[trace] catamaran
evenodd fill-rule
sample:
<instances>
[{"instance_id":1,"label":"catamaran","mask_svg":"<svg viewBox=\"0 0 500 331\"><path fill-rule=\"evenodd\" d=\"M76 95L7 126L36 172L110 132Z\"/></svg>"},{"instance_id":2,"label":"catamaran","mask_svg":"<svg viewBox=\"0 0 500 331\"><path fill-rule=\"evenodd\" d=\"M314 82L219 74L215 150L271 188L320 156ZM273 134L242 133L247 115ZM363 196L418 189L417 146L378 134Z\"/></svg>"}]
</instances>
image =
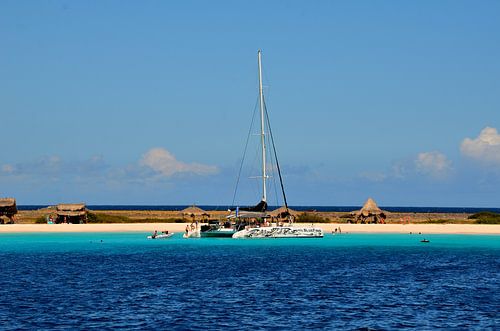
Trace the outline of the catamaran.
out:
<instances>
[{"instance_id":1,"label":"catamaran","mask_svg":"<svg viewBox=\"0 0 500 331\"><path fill-rule=\"evenodd\" d=\"M299 227L291 225L293 219L288 211L288 207L281 174L271 129L270 128L269 117L265 106L262 81L262 59L261 52L259 49L258 55L259 95L260 119L260 132L262 172L261 176L262 182L262 196L261 200L256 206L248 208L236 208L227 218L235 223L240 228L231 236L234 238L319 238L323 237L323 229L314 227ZM277 170L279 177L285 208L285 222L268 222L271 218L267 211L267 184L266 182L269 177L267 173L266 160L267 151L266 144L269 139L266 139L266 123L272 145Z\"/></svg>"}]
</instances>

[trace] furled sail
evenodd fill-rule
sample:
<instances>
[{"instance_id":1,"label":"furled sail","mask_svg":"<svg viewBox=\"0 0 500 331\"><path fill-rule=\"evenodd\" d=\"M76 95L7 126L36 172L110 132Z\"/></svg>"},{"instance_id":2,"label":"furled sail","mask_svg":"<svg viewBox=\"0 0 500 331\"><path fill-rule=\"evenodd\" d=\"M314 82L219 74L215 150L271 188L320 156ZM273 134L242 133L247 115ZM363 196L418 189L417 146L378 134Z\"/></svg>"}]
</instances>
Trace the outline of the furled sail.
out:
<instances>
[{"instance_id":1,"label":"furled sail","mask_svg":"<svg viewBox=\"0 0 500 331\"><path fill-rule=\"evenodd\" d=\"M261 200L257 205L249 207L240 207L239 210L241 211L260 212L265 212L267 209L267 202L263 200Z\"/></svg>"}]
</instances>

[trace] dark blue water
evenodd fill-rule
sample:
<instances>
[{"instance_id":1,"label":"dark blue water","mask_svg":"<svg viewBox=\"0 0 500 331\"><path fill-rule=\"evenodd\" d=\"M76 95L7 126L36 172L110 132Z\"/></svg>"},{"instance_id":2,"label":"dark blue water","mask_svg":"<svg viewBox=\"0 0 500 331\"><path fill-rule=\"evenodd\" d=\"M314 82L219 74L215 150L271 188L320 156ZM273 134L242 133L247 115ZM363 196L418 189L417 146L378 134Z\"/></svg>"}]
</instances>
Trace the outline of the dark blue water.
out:
<instances>
[{"instance_id":1,"label":"dark blue water","mask_svg":"<svg viewBox=\"0 0 500 331\"><path fill-rule=\"evenodd\" d=\"M482 211L487 211L500 213L500 208L486 207L481 208L473 207L399 207L383 206L382 209L390 212L419 213L476 213ZM190 206L186 205L166 205L162 206L158 205L88 205L87 207L91 210L144 210L167 211L179 211ZM290 208L299 211L337 212L348 212L362 208L359 206L290 206ZM234 206L218 205L220 206L210 205L200 205L199 207L205 210L227 210L230 208L234 208ZM17 207L21 210L35 210L47 207L47 205L21 205ZM270 206L268 210L272 210L278 208L277 206Z\"/></svg>"},{"instance_id":2,"label":"dark blue water","mask_svg":"<svg viewBox=\"0 0 500 331\"><path fill-rule=\"evenodd\" d=\"M380 330L399 329L496 329L500 327L500 237L494 236L429 235L430 244L420 244L420 235L370 234L329 235L323 239L274 239L252 240L216 239L182 239L179 234L168 240L145 240L145 234L2 234L0 238L1 277L0 282L0 329L16 329L199 329L346 329L351 330L368 328Z\"/></svg>"}]
</instances>

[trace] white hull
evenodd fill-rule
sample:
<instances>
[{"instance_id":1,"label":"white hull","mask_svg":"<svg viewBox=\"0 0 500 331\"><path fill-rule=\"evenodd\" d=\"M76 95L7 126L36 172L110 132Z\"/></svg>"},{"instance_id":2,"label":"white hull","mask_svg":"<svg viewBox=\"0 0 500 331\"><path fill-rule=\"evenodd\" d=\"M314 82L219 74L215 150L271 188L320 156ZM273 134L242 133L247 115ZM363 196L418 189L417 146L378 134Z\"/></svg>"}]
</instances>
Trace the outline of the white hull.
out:
<instances>
[{"instance_id":1,"label":"white hull","mask_svg":"<svg viewBox=\"0 0 500 331\"><path fill-rule=\"evenodd\" d=\"M169 238L175 234L173 233L170 233L166 234L159 234L153 237L154 236L148 236L147 239L165 239Z\"/></svg>"},{"instance_id":2,"label":"white hull","mask_svg":"<svg viewBox=\"0 0 500 331\"><path fill-rule=\"evenodd\" d=\"M236 232L233 236L233 238L323 238L323 230L319 228L305 227L283 226L282 227L276 226L272 226L270 227L258 227L250 228L240 231Z\"/></svg>"},{"instance_id":3,"label":"white hull","mask_svg":"<svg viewBox=\"0 0 500 331\"><path fill-rule=\"evenodd\" d=\"M200 233L200 237L205 238L211 238L215 237L224 238L231 238L234 234L236 232L234 229L230 228L218 228L220 229L216 229L205 231L201 231Z\"/></svg>"},{"instance_id":4,"label":"white hull","mask_svg":"<svg viewBox=\"0 0 500 331\"><path fill-rule=\"evenodd\" d=\"M183 238L200 238L200 231L199 229L195 229L184 233L183 236Z\"/></svg>"},{"instance_id":5,"label":"white hull","mask_svg":"<svg viewBox=\"0 0 500 331\"><path fill-rule=\"evenodd\" d=\"M232 229L220 228L222 229L217 229L205 231L204 232L197 229L184 233L183 238L231 238L235 232L236 231Z\"/></svg>"}]
</instances>

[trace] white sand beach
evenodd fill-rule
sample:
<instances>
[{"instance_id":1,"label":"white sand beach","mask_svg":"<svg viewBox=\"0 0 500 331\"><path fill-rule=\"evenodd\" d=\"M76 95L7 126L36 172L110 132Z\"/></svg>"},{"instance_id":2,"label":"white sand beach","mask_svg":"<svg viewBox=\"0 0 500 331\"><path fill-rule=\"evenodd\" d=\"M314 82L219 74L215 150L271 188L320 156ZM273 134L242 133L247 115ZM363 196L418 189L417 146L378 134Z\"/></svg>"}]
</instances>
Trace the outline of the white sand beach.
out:
<instances>
[{"instance_id":1,"label":"white sand beach","mask_svg":"<svg viewBox=\"0 0 500 331\"><path fill-rule=\"evenodd\" d=\"M402 233L443 234L487 234L500 235L500 225L460 224L344 224L340 224L331 223L327 224L313 224L324 229L325 233L331 233L336 228L340 228L343 233ZM161 231L180 232L185 231L186 223L117 223L113 224L10 224L0 225L0 233L40 233L59 232L63 233L93 232L151 232L155 230ZM295 224L298 226L311 226L311 224Z\"/></svg>"}]
</instances>

